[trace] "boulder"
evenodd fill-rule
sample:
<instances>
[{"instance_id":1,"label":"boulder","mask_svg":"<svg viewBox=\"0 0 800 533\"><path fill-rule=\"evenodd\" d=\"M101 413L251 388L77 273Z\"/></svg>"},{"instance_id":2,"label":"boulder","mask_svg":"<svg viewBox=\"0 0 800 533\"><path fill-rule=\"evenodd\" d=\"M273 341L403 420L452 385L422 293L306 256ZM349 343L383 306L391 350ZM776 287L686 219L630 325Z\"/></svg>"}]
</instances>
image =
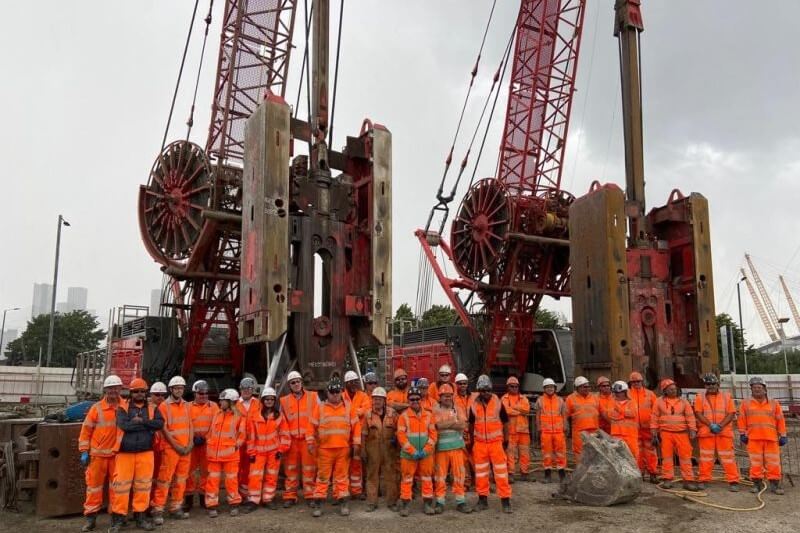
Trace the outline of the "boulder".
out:
<instances>
[{"instance_id":1,"label":"boulder","mask_svg":"<svg viewBox=\"0 0 800 533\"><path fill-rule=\"evenodd\" d=\"M642 476L633 456L624 442L610 436L601 430L593 433L582 433L583 449L580 462L576 467L571 477L562 488L562 495L575 502L593 506L609 506L634 501L642 491Z\"/></svg>"}]
</instances>

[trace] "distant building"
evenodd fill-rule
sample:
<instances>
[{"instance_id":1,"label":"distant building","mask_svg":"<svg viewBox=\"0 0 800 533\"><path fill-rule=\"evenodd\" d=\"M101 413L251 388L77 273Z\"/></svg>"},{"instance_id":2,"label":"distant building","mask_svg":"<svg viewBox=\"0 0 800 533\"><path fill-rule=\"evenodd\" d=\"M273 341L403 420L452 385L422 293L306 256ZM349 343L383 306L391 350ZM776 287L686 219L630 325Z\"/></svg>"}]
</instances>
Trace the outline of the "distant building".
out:
<instances>
[{"instance_id":1,"label":"distant building","mask_svg":"<svg viewBox=\"0 0 800 533\"><path fill-rule=\"evenodd\" d=\"M3 336L2 347L0 347L0 358L4 357L4 354L9 343L17 339L19 333L17 329L5 329Z\"/></svg>"},{"instance_id":2,"label":"distant building","mask_svg":"<svg viewBox=\"0 0 800 533\"><path fill-rule=\"evenodd\" d=\"M161 303L161 297L162 291L159 289L152 289L150 297L150 315L158 316L159 314Z\"/></svg>"},{"instance_id":3,"label":"distant building","mask_svg":"<svg viewBox=\"0 0 800 533\"><path fill-rule=\"evenodd\" d=\"M43 314L49 314L51 305L52 293L52 285L35 283L34 285L31 318L35 318Z\"/></svg>"},{"instance_id":4,"label":"distant building","mask_svg":"<svg viewBox=\"0 0 800 533\"><path fill-rule=\"evenodd\" d=\"M65 314L71 312L68 302L57 302L56 305L56 312L60 314Z\"/></svg>"},{"instance_id":5,"label":"distant building","mask_svg":"<svg viewBox=\"0 0 800 533\"><path fill-rule=\"evenodd\" d=\"M88 289L81 287L69 287L68 290L67 302L68 308L68 312L79 310L87 310Z\"/></svg>"}]
</instances>

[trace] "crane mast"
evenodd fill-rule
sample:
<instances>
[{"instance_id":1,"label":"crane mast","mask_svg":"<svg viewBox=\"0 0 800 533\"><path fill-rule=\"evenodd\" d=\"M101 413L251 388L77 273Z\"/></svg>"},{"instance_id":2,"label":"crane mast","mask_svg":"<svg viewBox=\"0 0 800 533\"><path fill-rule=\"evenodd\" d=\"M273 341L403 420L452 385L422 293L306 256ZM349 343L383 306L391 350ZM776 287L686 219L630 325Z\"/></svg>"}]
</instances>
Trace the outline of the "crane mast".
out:
<instances>
[{"instance_id":1,"label":"crane mast","mask_svg":"<svg viewBox=\"0 0 800 533\"><path fill-rule=\"evenodd\" d=\"M777 332L780 339L785 339L785 333L782 324L779 322L777 313L773 304L757 270L755 267L749 254L745 254L745 258L751 273L757 289L766 308L767 314L772 325Z\"/></svg>"},{"instance_id":2,"label":"crane mast","mask_svg":"<svg viewBox=\"0 0 800 533\"><path fill-rule=\"evenodd\" d=\"M800 328L800 314L790 293L788 288L782 275L780 275L779 279L791 310L794 321L799 330Z\"/></svg>"},{"instance_id":3,"label":"crane mast","mask_svg":"<svg viewBox=\"0 0 800 533\"><path fill-rule=\"evenodd\" d=\"M753 301L762 323L772 342L780 340L776 332L772 322L771 322L763 305L756 291L746 273L743 267L740 271L745 281L752 300Z\"/></svg>"}]
</instances>

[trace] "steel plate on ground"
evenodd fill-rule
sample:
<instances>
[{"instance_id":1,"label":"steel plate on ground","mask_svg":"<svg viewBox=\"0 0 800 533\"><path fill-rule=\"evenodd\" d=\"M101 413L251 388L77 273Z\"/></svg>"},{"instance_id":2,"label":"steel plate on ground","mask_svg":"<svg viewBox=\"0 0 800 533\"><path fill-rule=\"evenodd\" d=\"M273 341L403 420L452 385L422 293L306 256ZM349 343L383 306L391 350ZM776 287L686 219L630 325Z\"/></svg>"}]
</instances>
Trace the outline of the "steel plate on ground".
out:
<instances>
[{"instance_id":1,"label":"steel plate on ground","mask_svg":"<svg viewBox=\"0 0 800 533\"><path fill-rule=\"evenodd\" d=\"M38 445L40 453L39 472L36 501L36 514L41 517L50 517L82 513L85 490L84 470L80 464L78 451L78 439L82 423L43 423L38 426Z\"/></svg>"}]
</instances>

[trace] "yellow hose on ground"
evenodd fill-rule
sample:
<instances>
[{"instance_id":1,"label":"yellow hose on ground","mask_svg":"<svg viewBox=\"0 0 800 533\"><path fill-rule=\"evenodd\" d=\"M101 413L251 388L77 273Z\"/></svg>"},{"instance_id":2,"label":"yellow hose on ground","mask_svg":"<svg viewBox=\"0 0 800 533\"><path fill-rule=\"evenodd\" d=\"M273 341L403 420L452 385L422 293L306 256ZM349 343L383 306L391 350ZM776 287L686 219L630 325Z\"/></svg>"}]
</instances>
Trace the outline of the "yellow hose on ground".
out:
<instances>
[{"instance_id":1,"label":"yellow hose on ground","mask_svg":"<svg viewBox=\"0 0 800 533\"><path fill-rule=\"evenodd\" d=\"M766 504L762 498L762 494L767 490L767 483L764 483L762 489L755 495L760 503L756 507L743 508L739 508L722 505L700 499L708 496L707 492L695 492L683 490L663 488L660 484L656 486L660 490L674 495L686 500L717 509L738 512L748 512L762 510ZM739 484L747 486L752 486L753 482L742 480ZM724 481L724 478L713 478L712 481ZM675 482L683 481L681 479L676 479Z\"/></svg>"}]
</instances>

